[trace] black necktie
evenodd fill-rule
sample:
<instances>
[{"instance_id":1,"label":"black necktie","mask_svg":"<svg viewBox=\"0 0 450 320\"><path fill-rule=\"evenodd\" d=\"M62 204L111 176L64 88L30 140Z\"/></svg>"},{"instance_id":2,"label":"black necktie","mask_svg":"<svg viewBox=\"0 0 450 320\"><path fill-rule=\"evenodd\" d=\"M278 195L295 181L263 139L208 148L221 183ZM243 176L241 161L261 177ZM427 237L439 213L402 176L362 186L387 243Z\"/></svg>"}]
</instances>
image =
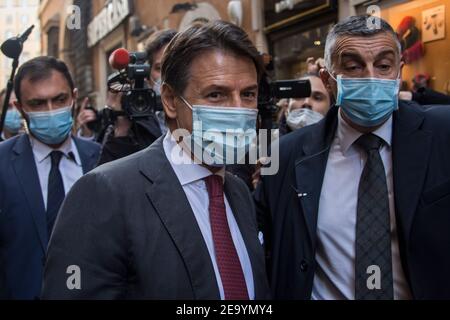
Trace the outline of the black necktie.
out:
<instances>
[{"instance_id":1,"label":"black necktie","mask_svg":"<svg viewBox=\"0 0 450 320\"><path fill-rule=\"evenodd\" d=\"M356 228L355 289L355 299L361 300L368 299L386 300L393 299L393 284L390 227L389 203L385 169L379 151L382 141L379 137L372 134L364 134L355 143L367 153L367 160L361 176L358 193L357 218Z\"/></svg>"},{"instance_id":2,"label":"black necktie","mask_svg":"<svg viewBox=\"0 0 450 320\"><path fill-rule=\"evenodd\" d=\"M62 157L63 153L59 151L54 151L50 153L51 161L51 169L49 174L48 183L47 208L47 224L48 234L50 238L53 227L55 221L59 210L65 196L65 192L64 188L63 181L59 168L59 164Z\"/></svg>"}]
</instances>

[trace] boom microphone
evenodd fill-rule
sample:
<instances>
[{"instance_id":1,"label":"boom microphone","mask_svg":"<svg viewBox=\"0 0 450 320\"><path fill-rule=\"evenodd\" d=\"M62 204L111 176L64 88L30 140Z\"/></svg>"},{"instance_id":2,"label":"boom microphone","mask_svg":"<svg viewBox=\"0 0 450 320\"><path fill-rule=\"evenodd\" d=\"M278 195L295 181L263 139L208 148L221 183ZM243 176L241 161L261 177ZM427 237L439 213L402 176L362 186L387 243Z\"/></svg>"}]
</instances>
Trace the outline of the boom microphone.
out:
<instances>
[{"instance_id":1,"label":"boom microphone","mask_svg":"<svg viewBox=\"0 0 450 320\"><path fill-rule=\"evenodd\" d=\"M28 37L31 33L34 27L34 25L33 25L27 29L21 36L11 38L6 40L1 46L1 50L5 56L9 58L14 59L18 58L22 52L24 43L28 38Z\"/></svg>"}]
</instances>

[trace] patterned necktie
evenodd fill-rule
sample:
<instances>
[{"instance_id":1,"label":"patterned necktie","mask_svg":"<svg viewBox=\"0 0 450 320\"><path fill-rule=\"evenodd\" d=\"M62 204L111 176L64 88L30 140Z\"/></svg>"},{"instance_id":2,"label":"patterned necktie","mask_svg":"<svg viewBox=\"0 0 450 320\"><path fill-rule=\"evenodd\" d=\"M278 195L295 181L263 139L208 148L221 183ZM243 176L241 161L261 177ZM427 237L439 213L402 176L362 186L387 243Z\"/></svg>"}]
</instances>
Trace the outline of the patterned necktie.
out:
<instances>
[{"instance_id":1,"label":"patterned necktie","mask_svg":"<svg viewBox=\"0 0 450 320\"><path fill-rule=\"evenodd\" d=\"M50 153L51 161L51 168L48 179L47 209L47 224L48 234L50 238L53 227L55 221L59 210L65 196L65 192L62 178L59 166L63 153L59 151L54 151Z\"/></svg>"},{"instance_id":2,"label":"patterned necktie","mask_svg":"<svg viewBox=\"0 0 450 320\"><path fill-rule=\"evenodd\" d=\"M382 141L379 137L372 134L365 134L354 143L367 153L367 160L361 176L358 193L356 233L355 284L355 300L386 300L393 299L393 284L390 227L390 217L388 193L384 166L379 151Z\"/></svg>"},{"instance_id":3,"label":"patterned necktie","mask_svg":"<svg viewBox=\"0 0 450 320\"><path fill-rule=\"evenodd\" d=\"M249 300L245 279L238 255L232 239L227 219L223 191L223 182L222 177L216 175L212 175L205 178L205 181L209 196L209 208L211 228L218 267L223 287L226 300Z\"/></svg>"}]
</instances>

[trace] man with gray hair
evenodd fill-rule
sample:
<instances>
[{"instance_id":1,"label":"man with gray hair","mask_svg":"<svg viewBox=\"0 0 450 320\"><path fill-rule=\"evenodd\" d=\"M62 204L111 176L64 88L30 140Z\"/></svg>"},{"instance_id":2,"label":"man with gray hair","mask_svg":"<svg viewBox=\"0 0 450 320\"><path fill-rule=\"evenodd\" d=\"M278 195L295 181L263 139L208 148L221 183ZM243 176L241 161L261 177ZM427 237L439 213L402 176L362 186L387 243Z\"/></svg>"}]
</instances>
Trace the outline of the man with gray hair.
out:
<instances>
[{"instance_id":1,"label":"man with gray hair","mask_svg":"<svg viewBox=\"0 0 450 320\"><path fill-rule=\"evenodd\" d=\"M280 142L280 170L277 175L264 177L254 194L261 221L270 221L271 238L269 249L272 289L276 299L450 299L450 148L450 109L438 106L423 108L412 102L399 101L398 96L402 68L400 44L392 27L380 18L378 28L369 22L375 17L353 16L335 25L328 35L325 54L326 66L320 73L324 85L336 101L324 120L283 137Z\"/></svg>"}]
</instances>

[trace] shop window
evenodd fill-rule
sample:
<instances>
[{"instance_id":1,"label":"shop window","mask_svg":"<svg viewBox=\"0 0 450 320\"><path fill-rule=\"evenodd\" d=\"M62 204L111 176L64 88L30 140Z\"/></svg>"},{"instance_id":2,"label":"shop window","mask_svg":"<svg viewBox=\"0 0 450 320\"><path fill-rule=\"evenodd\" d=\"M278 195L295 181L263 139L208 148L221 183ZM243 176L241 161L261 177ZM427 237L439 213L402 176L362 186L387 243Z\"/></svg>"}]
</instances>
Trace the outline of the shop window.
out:
<instances>
[{"instance_id":1,"label":"shop window","mask_svg":"<svg viewBox=\"0 0 450 320\"><path fill-rule=\"evenodd\" d=\"M307 58L311 57L318 58L323 58L324 54L324 48L327 34L333 25L332 23L316 27L281 38L273 43L273 48L275 75L277 79L291 79L300 77L307 71L306 62Z\"/></svg>"}]
</instances>

